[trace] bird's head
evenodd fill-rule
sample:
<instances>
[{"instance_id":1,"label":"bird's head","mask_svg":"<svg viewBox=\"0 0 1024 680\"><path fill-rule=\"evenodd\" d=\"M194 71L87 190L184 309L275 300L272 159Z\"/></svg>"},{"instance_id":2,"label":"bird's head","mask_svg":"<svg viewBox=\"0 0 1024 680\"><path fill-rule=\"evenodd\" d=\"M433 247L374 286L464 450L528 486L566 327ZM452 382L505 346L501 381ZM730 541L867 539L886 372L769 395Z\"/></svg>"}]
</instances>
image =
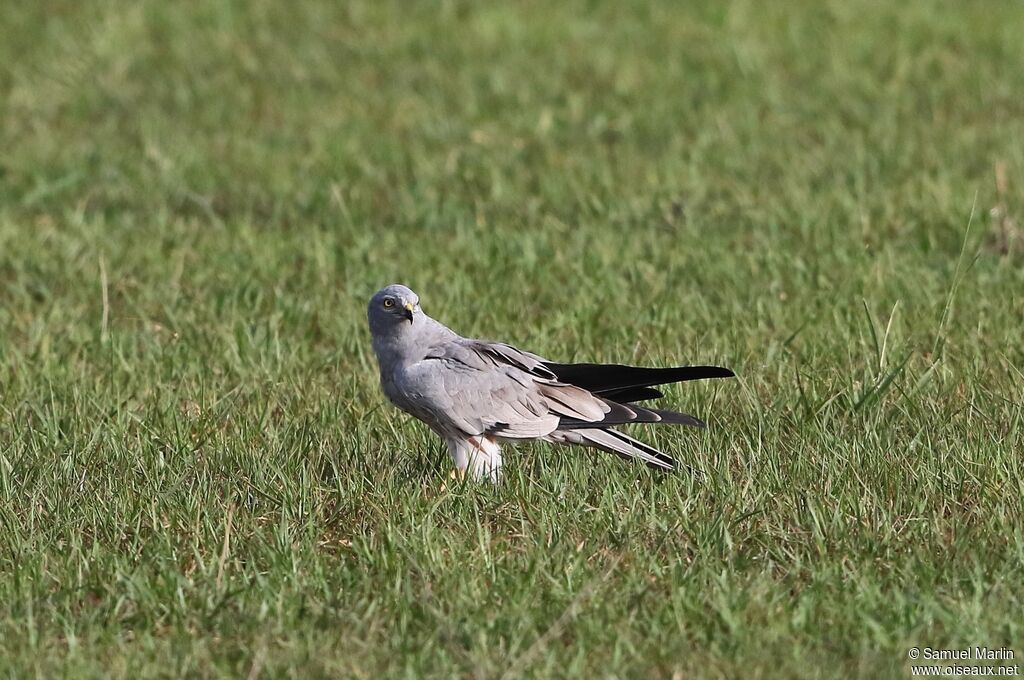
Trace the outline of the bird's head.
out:
<instances>
[{"instance_id":1,"label":"bird's head","mask_svg":"<svg viewBox=\"0 0 1024 680\"><path fill-rule=\"evenodd\" d=\"M402 334L422 318L423 314L419 306L419 296L406 286L399 284L391 284L381 289L374 294L369 303L367 313L371 334L376 338L394 337Z\"/></svg>"}]
</instances>

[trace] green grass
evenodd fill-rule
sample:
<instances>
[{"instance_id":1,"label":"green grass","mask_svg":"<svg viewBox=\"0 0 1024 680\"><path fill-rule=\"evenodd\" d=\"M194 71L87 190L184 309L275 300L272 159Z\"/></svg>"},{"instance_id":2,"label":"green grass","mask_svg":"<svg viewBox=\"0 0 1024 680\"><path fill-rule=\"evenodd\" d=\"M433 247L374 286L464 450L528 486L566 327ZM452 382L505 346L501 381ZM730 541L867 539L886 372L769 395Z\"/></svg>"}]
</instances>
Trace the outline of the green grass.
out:
<instances>
[{"instance_id":1,"label":"green grass","mask_svg":"<svg viewBox=\"0 0 1024 680\"><path fill-rule=\"evenodd\" d=\"M1024 6L1015 2L437 2L3 2L0 21L0 676L513 677L909 677L909 646L1010 645L1024 656L1024 231ZM740 379L672 388L668 401L710 421L708 432L638 427L639 435L705 472L706 480L660 476L600 453L536 445L509 452L505 484L441 489L449 461L429 431L388 407L380 395L364 317L368 295L391 280L414 286L427 312L466 334L506 340L556 359L728 364Z\"/></svg>"}]
</instances>

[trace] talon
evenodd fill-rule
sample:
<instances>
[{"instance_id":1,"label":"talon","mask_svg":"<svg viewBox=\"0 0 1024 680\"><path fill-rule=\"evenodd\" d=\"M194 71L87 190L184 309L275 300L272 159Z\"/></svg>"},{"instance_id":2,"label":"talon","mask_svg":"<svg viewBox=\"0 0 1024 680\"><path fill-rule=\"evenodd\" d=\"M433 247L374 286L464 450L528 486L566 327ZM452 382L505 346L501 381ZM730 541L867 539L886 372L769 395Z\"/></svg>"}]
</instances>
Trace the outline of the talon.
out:
<instances>
[{"instance_id":1,"label":"talon","mask_svg":"<svg viewBox=\"0 0 1024 680\"><path fill-rule=\"evenodd\" d=\"M461 481L465 479L466 470L463 468L453 468L448 475L448 479ZM442 493L448 490L447 482L442 482L438 491Z\"/></svg>"}]
</instances>

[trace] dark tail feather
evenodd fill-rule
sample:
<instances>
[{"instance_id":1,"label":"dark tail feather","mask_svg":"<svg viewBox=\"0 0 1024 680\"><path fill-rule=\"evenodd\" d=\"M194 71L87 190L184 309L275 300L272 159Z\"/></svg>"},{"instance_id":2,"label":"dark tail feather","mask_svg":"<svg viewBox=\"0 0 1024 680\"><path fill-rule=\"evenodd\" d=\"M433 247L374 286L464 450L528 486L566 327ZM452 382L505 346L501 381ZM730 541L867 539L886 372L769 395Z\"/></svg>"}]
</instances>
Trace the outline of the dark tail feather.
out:
<instances>
[{"instance_id":1,"label":"dark tail feather","mask_svg":"<svg viewBox=\"0 0 1024 680\"><path fill-rule=\"evenodd\" d=\"M670 471L675 469L675 462L672 457L623 433L614 430L597 428L591 429L566 431L560 430L548 435L552 440L567 443L584 445L589 446L613 453L626 458L635 458L640 460L650 467Z\"/></svg>"},{"instance_id":2,"label":"dark tail feather","mask_svg":"<svg viewBox=\"0 0 1024 680\"><path fill-rule=\"evenodd\" d=\"M575 430L579 429L602 428L615 425L647 423L656 423L677 424L700 428L706 428L706 423L688 414L667 410L646 407L631 403L619 404L608 401L609 405L615 407L601 421L589 422L564 417L559 424L559 429Z\"/></svg>"},{"instance_id":3,"label":"dark tail feather","mask_svg":"<svg viewBox=\"0 0 1024 680\"><path fill-rule=\"evenodd\" d=\"M662 392L652 387L630 387L626 388L603 391L599 394L607 400L624 403L658 399L664 396Z\"/></svg>"},{"instance_id":4,"label":"dark tail feather","mask_svg":"<svg viewBox=\"0 0 1024 680\"><path fill-rule=\"evenodd\" d=\"M727 368L714 366L688 366L663 368L637 367L614 364L597 364L589 363L569 364L545 363L546 367L554 373L559 381L574 385L616 401L630 401L653 398L653 393L661 394L656 390L637 389L658 385L702 379L734 377L734 373Z\"/></svg>"}]
</instances>

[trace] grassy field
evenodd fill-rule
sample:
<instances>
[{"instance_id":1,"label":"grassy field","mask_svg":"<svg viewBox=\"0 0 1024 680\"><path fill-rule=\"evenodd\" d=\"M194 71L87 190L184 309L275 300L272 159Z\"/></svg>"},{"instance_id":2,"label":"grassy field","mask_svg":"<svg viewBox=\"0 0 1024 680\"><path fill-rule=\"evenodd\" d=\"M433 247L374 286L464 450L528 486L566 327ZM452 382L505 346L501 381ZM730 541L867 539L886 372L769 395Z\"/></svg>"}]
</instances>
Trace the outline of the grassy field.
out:
<instances>
[{"instance_id":1,"label":"grassy field","mask_svg":"<svg viewBox=\"0 0 1024 680\"><path fill-rule=\"evenodd\" d=\"M50 2L0 4L0 676L449 677L909 677L909 647L1012 646L1024 660L1024 49L1020 2L409 2ZM364 321L368 295L391 280L415 287L427 312L466 334L505 340L557 359L727 364L739 379L671 388L669 402L710 421L709 431L639 428L634 432L705 472L706 480L658 475L600 453L535 445L508 454L505 484L441 488L450 463L433 435L384 403Z\"/></svg>"}]
</instances>

